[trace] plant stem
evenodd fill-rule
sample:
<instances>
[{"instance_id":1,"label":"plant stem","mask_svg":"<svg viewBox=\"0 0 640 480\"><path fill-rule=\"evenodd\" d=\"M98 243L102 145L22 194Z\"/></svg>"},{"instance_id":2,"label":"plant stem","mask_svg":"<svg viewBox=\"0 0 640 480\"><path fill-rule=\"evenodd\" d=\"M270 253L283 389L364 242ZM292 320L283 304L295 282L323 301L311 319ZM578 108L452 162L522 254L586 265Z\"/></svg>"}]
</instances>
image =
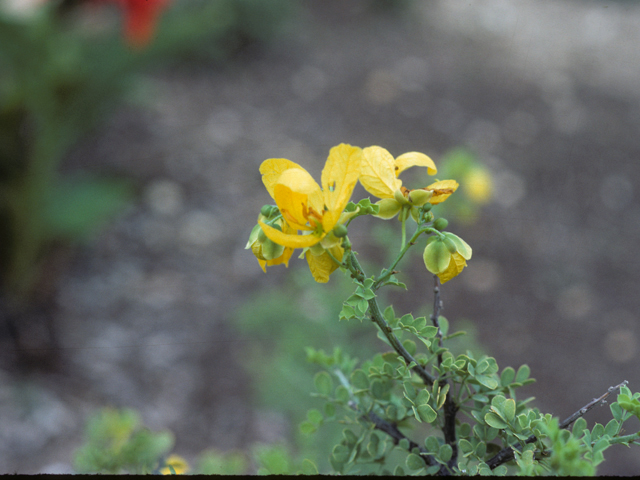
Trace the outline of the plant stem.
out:
<instances>
[{"instance_id":1,"label":"plant stem","mask_svg":"<svg viewBox=\"0 0 640 480\"><path fill-rule=\"evenodd\" d=\"M625 381L615 386L609 387L608 391L599 397L593 400L567 418L559 424L559 428L566 429L574 422L596 406L603 404L608 396L614 391L619 389L627 384L629 382ZM488 466L492 469L514 459L514 448L519 450L522 448L519 444L513 447L506 447L493 457L486 462ZM524 444L529 444L535 442L537 439L533 434L524 441Z\"/></svg>"},{"instance_id":2,"label":"plant stem","mask_svg":"<svg viewBox=\"0 0 640 480\"><path fill-rule=\"evenodd\" d=\"M372 288L375 292L390 276L394 274L395 268L406 253L410 247L412 247L419 236L424 233L435 233L440 234L440 232L430 227L418 227L407 244L404 241L404 221L403 223L403 246L400 252L388 269L383 270L376 280Z\"/></svg>"},{"instance_id":3,"label":"plant stem","mask_svg":"<svg viewBox=\"0 0 640 480\"><path fill-rule=\"evenodd\" d=\"M403 357L407 364L415 364L412 368L415 373L421 378L426 385L431 386L438 379L425 370L405 348L400 341L395 335L381 313L380 309L375 296L368 300L370 319L377 325L380 330L386 337L391 345L401 357ZM366 278L362 268L357 259L353 251L349 251L346 263L347 267L358 281L363 282Z\"/></svg>"}]
</instances>

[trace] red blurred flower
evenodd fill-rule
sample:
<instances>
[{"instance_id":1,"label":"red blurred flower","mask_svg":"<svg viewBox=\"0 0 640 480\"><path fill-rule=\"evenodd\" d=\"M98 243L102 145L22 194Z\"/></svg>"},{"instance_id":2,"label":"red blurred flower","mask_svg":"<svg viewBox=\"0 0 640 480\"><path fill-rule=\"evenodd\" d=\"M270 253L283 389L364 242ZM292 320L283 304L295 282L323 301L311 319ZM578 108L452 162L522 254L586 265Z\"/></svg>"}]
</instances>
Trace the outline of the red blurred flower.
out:
<instances>
[{"instance_id":1,"label":"red blurred flower","mask_svg":"<svg viewBox=\"0 0 640 480\"><path fill-rule=\"evenodd\" d=\"M119 4L122 8L124 12L124 35L128 42L134 47L141 48L147 45L151 40L153 36L156 24L161 12L169 2L169 0L101 0L104 1L110 1Z\"/></svg>"}]
</instances>

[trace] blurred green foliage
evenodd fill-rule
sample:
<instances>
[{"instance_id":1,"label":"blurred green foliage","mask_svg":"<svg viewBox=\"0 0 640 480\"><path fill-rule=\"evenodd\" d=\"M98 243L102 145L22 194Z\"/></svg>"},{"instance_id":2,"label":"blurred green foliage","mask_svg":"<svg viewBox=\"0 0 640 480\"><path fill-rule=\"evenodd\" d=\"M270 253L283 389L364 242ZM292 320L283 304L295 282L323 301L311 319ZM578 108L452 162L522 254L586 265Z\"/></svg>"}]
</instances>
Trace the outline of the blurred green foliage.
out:
<instances>
[{"instance_id":1,"label":"blurred green foliage","mask_svg":"<svg viewBox=\"0 0 640 480\"><path fill-rule=\"evenodd\" d=\"M0 8L0 287L16 306L27 303L41 272L42 265L52 245L87 240L106 221L122 210L134 194L134 186L126 179L103 173L79 172L71 175L61 173L60 166L71 148L88 133L99 127L122 101L133 97L139 75L152 69L191 60L208 63L218 66L245 45L266 40L276 33L293 8L293 4L284 0L230 0L173 2L162 17L153 43L143 50L133 49L121 39L119 26L93 29L87 26L88 17L107 14L111 5L77 1L50 0L24 15L16 16Z\"/></svg>"},{"instance_id":2,"label":"blurred green foliage","mask_svg":"<svg viewBox=\"0 0 640 480\"><path fill-rule=\"evenodd\" d=\"M234 324L241 334L248 342L245 367L252 377L254 387L256 407L272 410L283 414L290 423L291 429L287 433L287 440L294 440L295 447L291 447L296 458L306 457L318 463L321 468L328 466L325 453L339 434L339 429L326 429L323 434L311 439L297 428L299 423L305 420L309 403L309 392L313 390L313 375L316 369L307 360L306 345L331 352L336 347L348 348L351 354L367 356L371 354L378 343L374 334L368 326L353 322L338 322L338 314L342 307L341 292L350 287L351 281L344 275L334 275L325 288L318 289L304 264L292 266L286 284L259 293L244 303L235 313Z\"/></svg>"},{"instance_id":3,"label":"blurred green foliage","mask_svg":"<svg viewBox=\"0 0 640 480\"><path fill-rule=\"evenodd\" d=\"M283 445L272 445L254 444L247 447L246 451L230 451L224 452L214 449L208 449L201 452L196 461L196 467L192 469L182 457L170 453L174 446L174 437L170 431L152 432L142 424L138 413L130 409L104 408L90 417L85 426L84 442L74 453L74 468L77 473L106 474L160 474L191 473L209 475L238 475L249 474L252 468L262 475L294 473L303 474L317 474L318 470L314 462L306 459L299 462L294 460L288 448Z\"/></svg>"},{"instance_id":4,"label":"blurred green foliage","mask_svg":"<svg viewBox=\"0 0 640 480\"><path fill-rule=\"evenodd\" d=\"M161 457L170 451L174 443L173 435L169 432L162 432L154 433L141 426L139 415L134 410L126 410L105 409L94 415L86 424L85 444L76 451L74 461L74 467L78 473L107 473L116 474L127 473L140 474L151 473L158 468Z\"/></svg>"}]
</instances>

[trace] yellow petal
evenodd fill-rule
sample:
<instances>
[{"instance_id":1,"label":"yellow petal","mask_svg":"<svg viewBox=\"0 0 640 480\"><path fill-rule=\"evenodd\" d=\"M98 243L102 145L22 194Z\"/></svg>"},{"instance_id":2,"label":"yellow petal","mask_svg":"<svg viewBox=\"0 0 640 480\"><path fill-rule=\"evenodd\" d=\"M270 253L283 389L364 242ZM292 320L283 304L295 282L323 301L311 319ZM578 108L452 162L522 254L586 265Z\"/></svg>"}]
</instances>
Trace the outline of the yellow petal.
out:
<instances>
[{"instance_id":1,"label":"yellow petal","mask_svg":"<svg viewBox=\"0 0 640 480\"><path fill-rule=\"evenodd\" d=\"M259 220L259 224L267 237L268 238L278 244L286 247L297 248L302 248L309 247L319 242L323 237L311 234L307 235L287 234L269 226Z\"/></svg>"},{"instance_id":2,"label":"yellow petal","mask_svg":"<svg viewBox=\"0 0 640 480\"><path fill-rule=\"evenodd\" d=\"M402 171L414 166L418 166L427 167L429 175L434 175L438 172L435 164L431 158L424 154L419 152L407 152L395 158L396 174L397 177Z\"/></svg>"},{"instance_id":3,"label":"yellow petal","mask_svg":"<svg viewBox=\"0 0 640 480\"><path fill-rule=\"evenodd\" d=\"M274 198L278 207L286 222L297 230L312 230L314 229L306 225L307 220L304 216L304 211L307 207L308 199L308 195L290 191L292 190L284 185L277 184L274 190Z\"/></svg>"},{"instance_id":4,"label":"yellow petal","mask_svg":"<svg viewBox=\"0 0 640 480\"><path fill-rule=\"evenodd\" d=\"M432 205L438 204L446 200L450 195L456 191L459 185L455 180L444 180L433 183L424 189L433 191L433 195L429 201Z\"/></svg>"},{"instance_id":5,"label":"yellow petal","mask_svg":"<svg viewBox=\"0 0 640 480\"><path fill-rule=\"evenodd\" d=\"M317 283L324 283L328 282L331 273L336 270L339 266L326 252L319 256L312 255L311 252L307 251L306 258L311 272ZM328 250L337 260L342 260L344 250L339 245Z\"/></svg>"},{"instance_id":6,"label":"yellow petal","mask_svg":"<svg viewBox=\"0 0 640 480\"><path fill-rule=\"evenodd\" d=\"M358 180L362 159L362 151L359 147L355 147L345 144L341 144L332 148L322 173L322 182L324 206L328 209L323 216L323 227L325 231L331 230L337 223L343 211L350 199L354 188Z\"/></svg>"},{"instance_id":7,"label":"yellow petal","mask_svg":"<svg viewBox=\"0 0 640 480\"><path fill-rule=\"evenodd\" d=\"M459 274L463 269L467 265L465 260L460 254L456 252L451 255L451 260L447 269L438 275L442 284L450 280Z\"/></svg>"},{"instance_id":8,"label":"yellow petal","mask_svg":"<svg viewBox=\"0 0 640 480\"><path fill-rule=\"evenodd\" d=\"M394 192L400 188L403 183L397 177L395 171L395 162L392 155L384 148L377 146L373 146L363 149L363 157L359 179L364 188L370 193L379 198L393 198Z\"/></svg>"},{"instance_id":9,"label":"yellow petal","mask_svg":"<svg viewBox=\"0 0 640 480\"><path fill-rule=\"evenodd\" d=\"M279 158L274 158L263 161L260 167L260 172L262 175L262 180L271 197L274 198L274 188L277 181L283 172L289 169L300 169L304 170L301 166L287 159Z\"/></svg>"}]
</instances>

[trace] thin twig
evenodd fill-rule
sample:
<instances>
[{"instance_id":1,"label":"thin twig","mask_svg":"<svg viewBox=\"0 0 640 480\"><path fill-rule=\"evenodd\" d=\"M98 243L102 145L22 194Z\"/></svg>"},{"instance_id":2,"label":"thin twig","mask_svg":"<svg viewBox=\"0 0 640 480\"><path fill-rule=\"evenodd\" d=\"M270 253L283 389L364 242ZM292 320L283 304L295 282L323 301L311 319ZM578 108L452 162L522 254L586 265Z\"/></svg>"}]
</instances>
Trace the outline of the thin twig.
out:
<instances>
[{"instance_id":1,"label":"thin twig","mask_svg":"<svg viewBox=\"0 0 640 480\"><path fill-rule=\"evenodd\" d=\"M444 417L443 433L445 442L452 447L452 456L446 465L450 468L456 465L458 450L457 446L456 427L455 421L459 407L453 399L453 389L450 388L446 395L445 401L443 405ZM440 295L440 284L438 275L434 275L434 304L431 318L433 325L437 327L437 332L438 346L442 348L442 333L439 322L439 318L443 305ZM440 389L444 388L449 383L448 380L440 379L439 382ZM442 354L440 353L437 358L438 368L442 362Z\"/></svg>"},{"instance_id":2,"label":"thin twig","mask_svg":"<svg viewBox=\"0 0 640 480\"><path fill-rule=\"evenodd\" d=\"M626 385L628 383L626 380L621 383L613 387L609 387L608 391L599 397L594 399L583 407L568 417L559 424L559 428L566 429L574 422L596 406L606 403L605 401L611 393ZM493 457L486 462L488 466L492 469L514 459L514 448L519 450L523 447L519 446L512 447L506 447ZM524 441L524 444L529 444L536 441L536 437L532 435Z\"/></svg>"},{"instance_id":3,"label":"thin twig","mask_svg":"<svg viewBox=\"0 0 640 480\"><path fill-rule=\"evenodd\" d=\"M399 355L402 356L408 365L414 363L412 369L423 381L426 385L431 386L437 379L421 366L402 344L384 318L377 303L376 296L368 300L370 318L379 328ZM347 260L347 267L358 281L363 282L366 278L362 268L357 259L351 250Z\"/></svg>"}]
</instances>

